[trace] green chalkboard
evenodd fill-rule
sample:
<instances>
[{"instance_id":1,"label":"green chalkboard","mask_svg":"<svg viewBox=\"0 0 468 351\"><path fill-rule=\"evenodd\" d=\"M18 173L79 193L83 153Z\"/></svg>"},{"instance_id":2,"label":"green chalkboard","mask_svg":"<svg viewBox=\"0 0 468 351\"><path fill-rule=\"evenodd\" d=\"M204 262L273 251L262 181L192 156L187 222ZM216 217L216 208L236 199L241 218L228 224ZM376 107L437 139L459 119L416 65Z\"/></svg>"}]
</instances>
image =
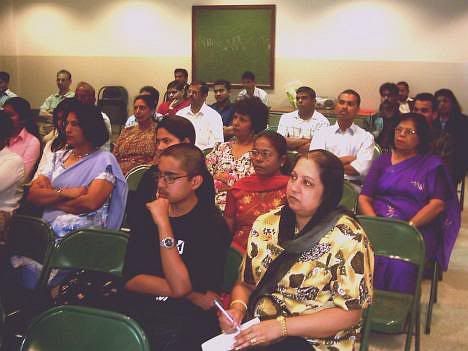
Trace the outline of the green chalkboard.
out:
<instances>
[{"instance_id":1,"label":"green chalkboard","mask_svg":"<svg viewBox=\"0 0 468 351\"><path fill-rule=\"evenodd\" d=\"M274 59L275 37L275 5L242 5L238 6L192 6L192 74L193 80L199 80L211 83L218 79L228 79L235 87L240 84L241 76L244 71L251 71L255 73L257 85L261 87L274 88Z\"/></svg>"}]
</instances>

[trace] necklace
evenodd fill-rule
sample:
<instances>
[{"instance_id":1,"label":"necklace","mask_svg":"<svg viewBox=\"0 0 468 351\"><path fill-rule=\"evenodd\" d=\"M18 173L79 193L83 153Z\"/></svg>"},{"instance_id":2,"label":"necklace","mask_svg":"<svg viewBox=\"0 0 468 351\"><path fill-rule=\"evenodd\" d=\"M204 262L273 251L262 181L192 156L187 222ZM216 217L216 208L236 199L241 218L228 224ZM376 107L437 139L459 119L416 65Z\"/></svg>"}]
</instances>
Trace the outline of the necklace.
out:
<instances>
[{"instance_id":1,"label":"necklace","mask_svg":"<svg viewBox=\"0 0 468 351\"><path fill-rule=\"evenodd\" d=\"M88 156L93 152L96 150L94 150L92 151L87 153L81 154L76 153L73 149L71 152L73 156L77 159L81 159Z\"/></svg>"}]
</instances>

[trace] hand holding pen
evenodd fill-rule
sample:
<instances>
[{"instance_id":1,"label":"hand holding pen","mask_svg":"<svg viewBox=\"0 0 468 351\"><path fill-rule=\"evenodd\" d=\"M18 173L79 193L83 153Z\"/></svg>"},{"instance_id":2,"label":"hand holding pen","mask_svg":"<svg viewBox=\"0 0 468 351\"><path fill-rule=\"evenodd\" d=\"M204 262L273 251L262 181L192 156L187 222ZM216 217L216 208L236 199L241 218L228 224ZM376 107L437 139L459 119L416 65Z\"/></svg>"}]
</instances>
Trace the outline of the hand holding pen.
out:
<instances>
[{"instance_id":1,"label":"hand holding pen","mask_svg":"<svg viewBox=\"0 0 468 351\"><path fill-rule=\"evenodd\" d=\"M228 310L224 309L219 301L215 300L214 304L218 309L220 311L219 316L219 320L220 326L224 333L228 333L239 332L241 323L245 313L244 313L238 309L232 308Z\"/></svg>"}]
</instances>

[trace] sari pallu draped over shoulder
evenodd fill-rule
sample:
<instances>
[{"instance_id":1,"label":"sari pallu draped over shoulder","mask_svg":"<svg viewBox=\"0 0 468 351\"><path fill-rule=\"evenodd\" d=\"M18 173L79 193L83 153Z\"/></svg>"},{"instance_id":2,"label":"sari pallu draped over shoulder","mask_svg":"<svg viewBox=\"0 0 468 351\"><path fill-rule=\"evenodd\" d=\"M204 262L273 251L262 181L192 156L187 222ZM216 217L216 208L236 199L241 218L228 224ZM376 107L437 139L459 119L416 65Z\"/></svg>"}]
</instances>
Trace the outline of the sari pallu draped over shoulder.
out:
<instances>
[{"instance_id":1,"label":"sari pallu draped over shoulder","mask_svg":"<svg viewBox=\"0 0 468 351\"><path fill-rule=\"evenodd\" d=\"M460 228L460 214L459 205L455 188L446 168L439 157L432 155L418 155L409 159L388 167L380 176L377 186L378 190L373 199L373 205L376 213L380 216L399 219L408 221L429 202L435 190L437 181L443 180L446 185L444 189L448 190L445 195L443 212L430 223L418 228L423 235L426 246L426 259L436 259L443 269L447 271L450 256ZM390 153L381 157L391 157Z\"/></svg>"},{"instance_id":2,"label":"sari pallu draped over shoulder","mask_svg":"<svg viewBox=\"0 0 468 351\"><path fill-rule=\"evenodd\" d=\"M118 163L114 156L110 153L102 150L97 150L66 169L52 181L53 188L61 188L87 186L100 174L107 171L111 172L115 178L115 183L110 197L109 210L106 227L108 229L119 229L123 219L127 197L127 183ZM66 213L64 211L46 208L43 215L43 219L50 223L58 216Z\"/></svg>"}]
</instances>

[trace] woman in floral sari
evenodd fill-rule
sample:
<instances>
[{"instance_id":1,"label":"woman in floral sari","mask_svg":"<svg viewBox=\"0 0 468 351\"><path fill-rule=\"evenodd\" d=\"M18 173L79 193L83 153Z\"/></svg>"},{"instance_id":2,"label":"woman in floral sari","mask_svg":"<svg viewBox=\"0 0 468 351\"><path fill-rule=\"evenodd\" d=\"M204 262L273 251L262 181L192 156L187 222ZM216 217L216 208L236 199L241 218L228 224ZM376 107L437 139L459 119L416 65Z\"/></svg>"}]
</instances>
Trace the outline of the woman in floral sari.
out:
<instances>
[{"instance_id":1,"label":"woman in floral sari","mask_svg":"<svg viewBox=\"0 0 468 351\"><path fill-rule=\"evenodd\" d=\"M284 204L286 200L286 188L289 177L285 175L288 167L287 150L287 146L285 138L281 135L273 131L264 131L255 138L253 149L250 153L252 162L255 170L255 174L241 179L235 183L227 195L227 201L224 216L233 234L233 240L231 246L243 254L246 248L248 236L250 232L252 225L258 216L267 212Z\"/></svg>"},{"instance_id":2,"label":"woman in floral sari","mask_svg":"<svg viewBox=\"0 0 468 351\"><path fill-rule=\"evenodd\" d=\"M460 226L460 214L455 189L445 166L440 158L429 153L431 140L429 127L423 116L412 113L402 115L400 122L395 129L394 146L391 153L384 154L374 162L364 184L359 200L361 212L366 215L387 217L403 220L416 227L423 235L426 247L426 260L437 260L442 269L447 270L451 252L455 242ZM381 289L405 292L414 292L416 268L412 264L387 258L377 257L375 263L375 287Z\"/></svg>"}]
</instances>

